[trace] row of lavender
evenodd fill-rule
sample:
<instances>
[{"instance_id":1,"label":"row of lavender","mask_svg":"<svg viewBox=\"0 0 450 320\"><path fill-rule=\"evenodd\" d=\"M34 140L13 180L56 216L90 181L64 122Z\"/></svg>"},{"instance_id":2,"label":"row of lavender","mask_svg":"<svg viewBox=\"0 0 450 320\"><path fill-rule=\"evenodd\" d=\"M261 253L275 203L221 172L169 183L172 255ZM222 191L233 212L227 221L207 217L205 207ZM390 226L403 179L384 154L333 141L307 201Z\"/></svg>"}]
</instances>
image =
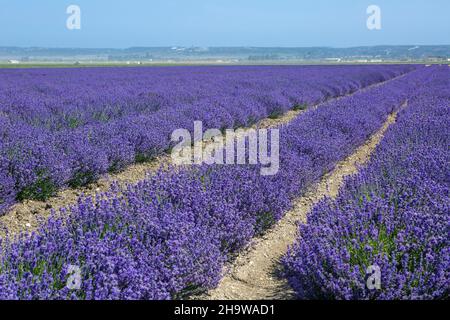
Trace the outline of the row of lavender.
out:
<instances>
[{"instance_id":1,"label":"row of lavender","mask_svg":"<svg viewBox=\"0 0 450 320\"><path fill-rule=\"evenodd\" d=\"M0 91L0 213L17 200L29 199L44 200L55 193L59 188L68 186L75 187L89 184L108 171L117 171L136 161L145 161L170 148L170 133L177 128L192 128L194 120L202 120L205 128L227 128L244 126L271 115L276 116L298 105L318 103L332 97L352 92L370 84L382 81L412 70L414 66L349 66L345 67L283 67L133 68L1 70Z\"/></svg>"},{"instance_id":2,"label":"row of lavender","mask_svg":"<svg viewBox=\"0 0 450 320\"><path fill-rule=\"evenodd\" d=\"M110 193L99 195L96 199L80 198L78 204L63 214L67 220L52 219L35 234L17 239L11 243L4 243L0 264L0 298L7 299L165 299L181 297L196 291L213 287L218 283L223 265L231 253L237 251L255 235L274 223L291 207L291 201L358 146L380 127L390 113L401 105L412 91L432 73L433 69L420 69L387 84L326 104L315 110L308 110L280 132L280 170L276 176L261 176L258 166L243 165L227 166L198 166L188 169L164 171L124 190L112 189ZM73 268L80 271L80 289L65 285Z\"/></svg>"},{"instance_id":3,"label":"row of lavender","mask_svg":"<svg viewBox=\"0 0 450 320\"><path fill-rule=\"evenodd\" d=\"M300 227L300 239L284 259L285 273L300 298L317 299L436 299L449 298L450 288L450 242L448 232L450 221L449 175L450 159L449 147L450 143L450 69L444 68L431 76L416 95L410 99L408 108L400 113L397 124L390 129L376 151L368 166L357 175L349 179L336 200L327 199L316 206L308 218L308 223Z\"/></svg>"}]
</instances>

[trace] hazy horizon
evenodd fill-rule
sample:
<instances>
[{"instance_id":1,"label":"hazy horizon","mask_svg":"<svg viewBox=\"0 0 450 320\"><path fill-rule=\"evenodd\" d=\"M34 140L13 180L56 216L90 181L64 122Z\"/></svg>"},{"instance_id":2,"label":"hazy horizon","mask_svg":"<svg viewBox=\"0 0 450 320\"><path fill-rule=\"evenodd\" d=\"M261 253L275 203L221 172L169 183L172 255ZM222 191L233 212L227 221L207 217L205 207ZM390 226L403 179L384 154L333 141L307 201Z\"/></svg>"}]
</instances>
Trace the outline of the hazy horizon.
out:
<instances>
[{"instance_id":1,"label":"hazy horizon","mask_svg":"<svg viewBox=\"0 0 450 320\"><path fill-rule=\"evenodd\" d=\"M274 48L289 49L297 49L318 48L341 49L347 49L369 47L367 48L376 47L412 47L416 46L421 47L429 47L450 46L450 43L425 44L423 45L414 43L412 44L387 44L360 46L345 46L341 47L337 46L296 46L298 47L290 46L179 46L175 45L157 46L140 46L118 47L79 47L45 46L8 46L0 45L0 47L5 48L19 48L23 49L32 48L55 49L66 49L93 50L97 49L102 50L123 50L135 48L171 48L175 47L186 48L249 48L270 49Z\"/></svg>"}]
</instances>

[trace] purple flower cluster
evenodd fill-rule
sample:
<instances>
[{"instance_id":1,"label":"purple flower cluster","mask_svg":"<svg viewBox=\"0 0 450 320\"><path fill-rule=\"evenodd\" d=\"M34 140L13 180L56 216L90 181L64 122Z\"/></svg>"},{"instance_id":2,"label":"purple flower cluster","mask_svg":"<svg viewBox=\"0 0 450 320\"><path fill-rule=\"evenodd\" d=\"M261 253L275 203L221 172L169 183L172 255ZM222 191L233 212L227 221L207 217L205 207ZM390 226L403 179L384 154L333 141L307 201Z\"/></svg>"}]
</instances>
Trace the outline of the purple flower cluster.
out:
<instances>
[{"instance_id":1,"label":"purple flower cluster","mask_svg":"<svg viewBox=\"0 0 450 320\"><path fill-rule=\"evenodd\" d=\"M450 291L450 244L448 230L450 223L449 173L450 161L449 147L450 143L450 71L448 67L435 67L433 73L422 79L421 89L411 95L407 108L400 113L396 124L389 129L367 166L356 175L348 179L336 200L327 199L318 204L309 215L307 223L299 228L300 238L284 258L285 275L300 298L319 299L448 299ZM380 288L373 287L373 266L380 271Z\"/></svg>"},{"instance_id":2,"label":"purple flower cluster","mask_svg":"<svg viewBox=\"0 0 450 320\"><path fill-rule=\"evenodd\" d=\"M410 71L417 67L404 66L267 67L194 67L166 68L112 68L0 70L0 213L16 200L29 199L44 200L55 193L58 188L83 186L96 180L100 175L110 171L117 171L136 161L146 161L170 148L170 134L176 128L192 128L194 120L202 120L205 128L228 128L245 126L265 117L278 115L299 105L309 105L324 101L329 98L353 92L365 86L385 80Z\"/></svg>"},{"instance_id":3,"label":"purple flower cluster","mask_svg":"<svg viewBox=\"0 0 450 320\"><path fill-rule=\"evenodd\" d=\"M339 161L350 153L380 127L390 113L400 106L418 85L433 74L434 68L421 68L400 79L336 101L326 103L317 109L307 111L280 131L280 172L273 176L262 176L257 165L203 165L185 169L170 168L125 189L114 186L109 193L97 195L96 199L80 197L78 204L63 212L63 219L53 218L35 233L3 243L0 259L0 299L167 299L183 297L197 291L213 287L218 283L223 265L230 255L240 249L254 236L277 221L291 206L292 201ZM66 284L70 264L81 269L81 289L69 289Z\"/></svg>"}]
</instances>

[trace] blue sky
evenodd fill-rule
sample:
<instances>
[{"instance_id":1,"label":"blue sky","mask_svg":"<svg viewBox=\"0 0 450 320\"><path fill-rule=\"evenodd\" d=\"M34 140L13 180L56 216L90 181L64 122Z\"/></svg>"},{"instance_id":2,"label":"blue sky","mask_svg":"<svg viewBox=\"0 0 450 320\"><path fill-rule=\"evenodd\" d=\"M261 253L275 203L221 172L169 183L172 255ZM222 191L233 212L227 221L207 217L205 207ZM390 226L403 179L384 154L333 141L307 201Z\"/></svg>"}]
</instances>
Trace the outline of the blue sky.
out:
<instances>
[{"instance_id":1,"label":"blue sky","mask_svg":"<svg viewBox=\"0 0 450 320\"><path fill-rule=\"evenodd\" d=\"M444 0L284 0L82 0L0 0L0 46L93 47L121 48L135 46L279 46L287 47L322 46L342 47L362 45L403 44L450 44L450 0ZM366 26L366 8L372 4L381 7L382 30L369 31ZM81 30L67 30L66 25L66 9L71 3L81 7Z\"/></svg>"}]
</instances>

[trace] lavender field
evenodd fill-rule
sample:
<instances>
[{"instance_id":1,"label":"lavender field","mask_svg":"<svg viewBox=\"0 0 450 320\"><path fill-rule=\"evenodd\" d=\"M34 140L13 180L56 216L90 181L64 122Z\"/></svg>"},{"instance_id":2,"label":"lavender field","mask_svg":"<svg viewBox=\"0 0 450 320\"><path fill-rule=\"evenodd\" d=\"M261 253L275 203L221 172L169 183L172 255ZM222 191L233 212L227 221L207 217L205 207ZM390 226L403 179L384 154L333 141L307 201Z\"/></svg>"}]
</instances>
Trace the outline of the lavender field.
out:
<instances>
[{"instance_id":1,"label":"lavender field","mask_svg":"<svg viewBox=\"0 0 450 320\"><path fill-rule=\"evenodd\" d=\"M14 234L5 222L0 233L0 299L182 299L204 295L221 285L225 267L251 243L273 230L295 206L296 201L310 192L323 178L356 152L392 117L397 116L366 164L357 174L347 177L336 198L327 197L314 206L298 229L294 243L283 256L277 276L287 283L299 299L447 299L450 287L449 196L450 67L446 66L394 65L344 66L293 66L22 69L0 70L0 215L10 220L15 205L32 200L48 204L48 215L36 229ZM222 165L205 163L178 167L169 164L131 184L117 184L92 196L81 194L76 201L57 211L51 209L51 203L61 190L77 189L94 184L99 178L127 170L134 163L153 163L158 156L170 153L173 147L170 133L181 127L193 132L194 121L202 121L204 129L249 128L264 119L281 119L288 111L297 111L295 118L268 131L279 130L279 172L266 176L260 174L261 164ZM376 290L367 286L367 267L379 268L381 285Z\"/></svg>"},{"instance_id":2,"label":"lavender field","mask_svg":"<svg viewBox=\"0 0 450 320\"><path fill-rule=\"evenodd\" d=\"M170 148L170 133L177 128L192 128L194 120L202 120L204 128L231 128L251 125L262 118L278 116L288 110L314 105L329 98L343 95L375 83L386 80L412 70L413 66L320 67L273 67L127 68L125 72L119 68L1 70L0 91L0 157L2 161L0 168L0 213L16 201L30 199L45 200L55 194L59 188L84 186L96 180L104 173L119 171L131 163L147 161Z\"/></svg>"}]
</instances>

